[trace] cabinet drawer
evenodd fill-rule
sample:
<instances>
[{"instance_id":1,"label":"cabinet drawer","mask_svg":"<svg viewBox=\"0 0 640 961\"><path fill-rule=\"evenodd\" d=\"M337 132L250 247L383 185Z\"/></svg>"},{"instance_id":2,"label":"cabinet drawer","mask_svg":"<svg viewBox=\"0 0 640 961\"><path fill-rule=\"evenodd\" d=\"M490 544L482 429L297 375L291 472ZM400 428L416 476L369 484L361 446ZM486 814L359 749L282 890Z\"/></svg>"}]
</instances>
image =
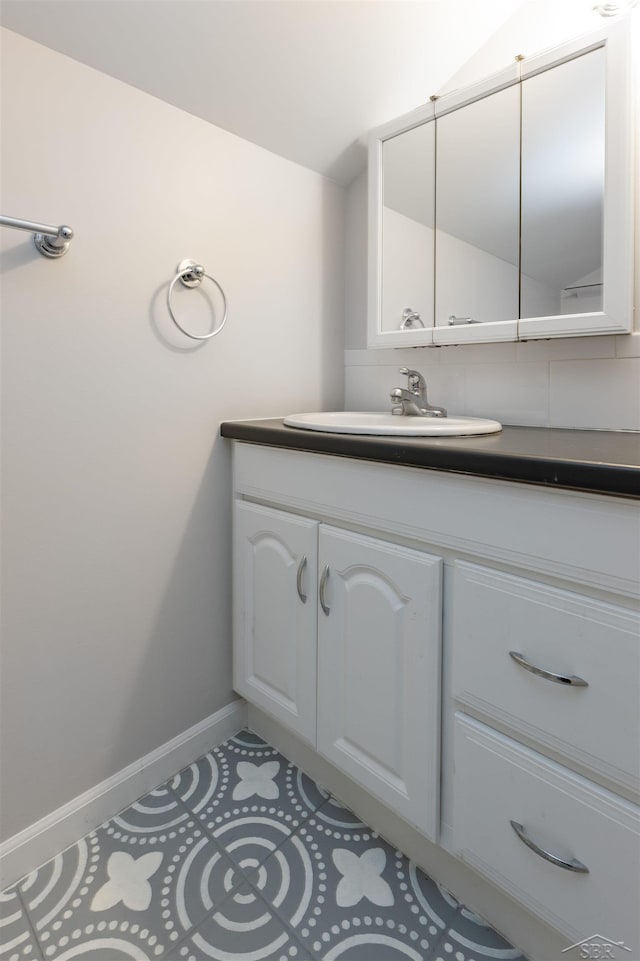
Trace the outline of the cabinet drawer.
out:
<instances>
[{"instance_id":1,"label":"cabinet drawer","mask_svg":"<svg viewBox=\"0 0 640 961\"><path fill-rule=\"evenodd\" d=\"M640 783L640 703L637 686L640 673L640 616L636 612L536 582L460 561L453 566L452 630L455 641L452 662L452 692L457 701L554 751L630 791L637 791ZM571 678L585 681L588 686L567 682ZM524 664L510 656L510 651L522 656ZM532 667L552 677L534 673Z\"/></svg>"},{"instance_id":2,"label":"cabinet drawer","mask_svg":"<svg viewBox=\"0 0 640 961\"><path fill-rule=\"evenodd\" d=\"M635 952L628 957L639 957L640 943L638 908L640 901L640 808L458 712L455 723L455 757L456 773L453 833L454 852L575 942L596 934L623 942ZM576 859L588 868L588 873L580 873L555 865L527 846L517 835L510 822L520 825L531 843L565 861Z\"/></svg>"}]
</instances>

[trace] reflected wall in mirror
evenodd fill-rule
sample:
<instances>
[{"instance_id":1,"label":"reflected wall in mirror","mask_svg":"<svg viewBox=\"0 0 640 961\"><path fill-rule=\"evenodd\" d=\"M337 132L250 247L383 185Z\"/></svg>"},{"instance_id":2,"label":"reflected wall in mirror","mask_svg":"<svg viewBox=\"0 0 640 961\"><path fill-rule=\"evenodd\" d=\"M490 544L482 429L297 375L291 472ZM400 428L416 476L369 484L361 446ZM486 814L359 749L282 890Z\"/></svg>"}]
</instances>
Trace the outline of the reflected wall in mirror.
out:
<instances>
[{"instance_id":1,"label":"reflected wall in mirror","mask_svg":"<svg viewBox=\"0 0 640 961\"><path fill-rule=\"evenodd\" d=\"M598 49L522 81L522 133L521 318L593 312L603 310L603 241L605 150L605 50Z\"/></svg>"},{"instance_id":2,"label":"reflected wall in mirror","mask_svg":"<svg viewBox=\"0 0 640 961\"><path fill-rule=\"evenodd\" d=\"M437 118L436 273L436 324L448 326L457 319L468 318L477 323L513 320L518 317L519 205L519 87L515 85Z\"/></svg>"},{"instance_id":3,"label":"reflected wall in mirror","mask_svg":"<svg viewBox=\"0 0 640 961\"><path fill-rule=\"evenodd\" d=\"M382 272L381 295L382 329L389 331L433 327L433 300L435 152L435 122L427 122L419 125L385 141L382 147Z\"/></svg>"}]
</instances>

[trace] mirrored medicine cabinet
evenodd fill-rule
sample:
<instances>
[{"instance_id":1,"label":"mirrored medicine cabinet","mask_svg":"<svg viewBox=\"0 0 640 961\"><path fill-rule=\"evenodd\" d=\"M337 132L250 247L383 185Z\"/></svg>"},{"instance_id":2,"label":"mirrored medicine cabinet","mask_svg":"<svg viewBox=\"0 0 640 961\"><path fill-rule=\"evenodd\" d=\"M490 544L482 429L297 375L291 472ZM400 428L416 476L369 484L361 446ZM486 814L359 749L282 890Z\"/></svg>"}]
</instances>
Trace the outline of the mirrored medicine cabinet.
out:
<instances>
[{"instance_id":1,"label":"mirrored medicine cabinet","mask_svg":"<svg viewBox=\"0 0 640 961\"><path fill-rule=\"evenodd\" d=\"M632 111L630 33L626 20L607 28L532 58L516 59L508 69L472 87L443 96L371 133L369 149L369 236L368 345L373 348L506 341L630 332L633 294Z\"/></svg>"}]
</instances>

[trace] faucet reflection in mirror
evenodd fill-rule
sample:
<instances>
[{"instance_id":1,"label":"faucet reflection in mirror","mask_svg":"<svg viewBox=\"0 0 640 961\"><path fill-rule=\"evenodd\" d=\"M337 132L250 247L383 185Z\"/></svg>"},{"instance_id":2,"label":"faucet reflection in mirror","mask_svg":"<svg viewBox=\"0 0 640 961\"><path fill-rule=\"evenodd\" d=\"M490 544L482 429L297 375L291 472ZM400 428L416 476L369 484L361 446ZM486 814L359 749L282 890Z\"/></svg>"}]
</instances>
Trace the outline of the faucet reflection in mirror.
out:
<instances>
[{"instance_id":1,"label":"faucet reflection in mirror","mask_svg":"<svg viewBox=\"0 0 640 961\"><path fill-rule=\"evenodd\" d=\"M400 329L405 329L410 328L418 324L423 328L425 326L421 318L419 313L408 307L403 310L402 321L400 325Z\"/></svg>"}]
</instances>

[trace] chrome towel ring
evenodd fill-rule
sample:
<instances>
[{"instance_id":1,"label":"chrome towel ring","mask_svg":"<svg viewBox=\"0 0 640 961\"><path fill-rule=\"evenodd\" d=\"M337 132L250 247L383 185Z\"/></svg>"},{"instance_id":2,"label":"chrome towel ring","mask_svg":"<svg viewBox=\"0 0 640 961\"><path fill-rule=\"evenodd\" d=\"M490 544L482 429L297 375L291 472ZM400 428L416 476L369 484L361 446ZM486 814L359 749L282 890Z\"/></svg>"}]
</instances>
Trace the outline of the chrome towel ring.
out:
<instances>
[{"instance_id":1,"label":"chrome towel ring","mask_svg":"<svg viewBox=\"0 0 640 961\"><path fill-rule=\"evenodd\" d=\"M220 333L226 323L228 311L226 297L220 284L210 275L206 273L204 267L191 260L182 260L178 266L176 276L170 284L167 297L168 308L171 318L180 331L188 337L197 340L207 340ZM202 335L194 334L185 329L175 316L172 306L171 298L174 287L177 281L190 288L198 287L204 278L209 279L218 289L222 298L224 311L221 323L209 333Z\"/></svg>"}]
</instances>

